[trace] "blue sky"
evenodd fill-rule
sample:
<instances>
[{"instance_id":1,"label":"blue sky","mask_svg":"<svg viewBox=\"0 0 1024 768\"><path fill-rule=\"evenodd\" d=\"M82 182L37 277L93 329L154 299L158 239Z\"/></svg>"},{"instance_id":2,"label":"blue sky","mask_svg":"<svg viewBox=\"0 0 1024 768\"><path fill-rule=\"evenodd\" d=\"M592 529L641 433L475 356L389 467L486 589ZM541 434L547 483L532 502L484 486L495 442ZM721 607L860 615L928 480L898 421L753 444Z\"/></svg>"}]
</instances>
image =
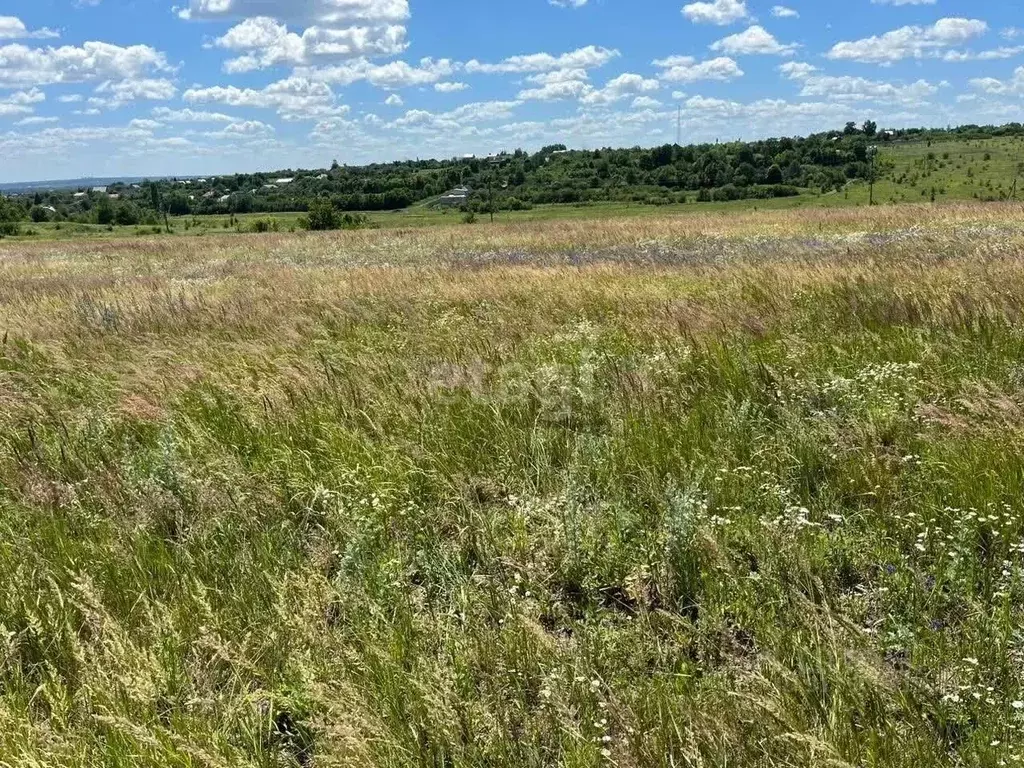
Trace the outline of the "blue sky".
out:
<instances>
[{"instance_id":1,"label":"blue sky","mask_svg":"<svg viewBox=\"0 0 1024 768\"><path fill-rule=\"evenodd\" d=\"M681 108L684 142L801 134L871 117L885 127L1021 121L1024 117L1024 17L1016 0L784 0L781 5L769 0L335 0L1 0L0 5L0 181L86 176L200 174L386 160L488 153L560 142L573 147L652 145L675 140L677 110Z\"/></svg>"}]
</instances>

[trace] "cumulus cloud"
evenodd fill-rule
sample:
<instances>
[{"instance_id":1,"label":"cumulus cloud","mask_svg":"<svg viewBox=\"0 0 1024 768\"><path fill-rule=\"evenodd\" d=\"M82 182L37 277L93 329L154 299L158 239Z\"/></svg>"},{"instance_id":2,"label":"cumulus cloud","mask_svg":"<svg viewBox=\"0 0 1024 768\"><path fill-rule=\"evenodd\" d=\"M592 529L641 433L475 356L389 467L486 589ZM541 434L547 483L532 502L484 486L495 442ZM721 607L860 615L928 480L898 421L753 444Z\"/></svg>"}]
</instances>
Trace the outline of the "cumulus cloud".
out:
<instances>
[{"instance_id":1,"label":"cumulus cloud","mask_svg":"<svg viewBox=\"0 0 1024 768\"><path fill-rule=\"evenodd\" d=\"M414 65L401 60L392 61L382 64L375 64L365 59L359 59L330 67L310 68L300 68L295 71L296 76L334 85L345 86L364 80L380 88L395 89L433 84L454 74L458 66L449 59L434 60L430 58L424 58Z\"/></svg>"},{"instance_id":2,"label":"cumulus cloud","mask_svg":"<svg viewBox=\"0 0 1024 768\"><path fill-rule=\"evenodd\" d=\"M906 85L902 85L855 76L839 76L811 75L803 80L801 96L840 101L867 101L895 103L917 104L938 93L939 87L922 79Z\"/></svg>"},{"instance_id":3,"label":"cumulus cloud","mask_svg":"<svg viewBox=\"0 0 1024 768\"><path fill-rule=\"evenodd\" d=\"M601 67L621 55L618 50L591 45L558 56L547 53L541 53L513 56L496 63L482 63L474 59L466 63L465 68L468 73L517 73L540 72L562 69L591 69Z\"/></svg>"},{"instance_id":4,"label":"cumulus cloud","mask_svg":"<svg viewBox=\"0 0 1024 768\"><path fill-rule=\"evenodd\" d=\"M713 0L709 2L695 2L685 5L682 10L683 15L694 23L707 23L724 26L748 18L749 14L745 0Z\"/></svg>"},{"instance_id":5,"label":"cumulus cloud","mask_svg":"<svg viewBox=\"0 0 1024 768\"><path fill-rule=\"evenodd\" d=\"M285 120L309 119L334 114L343 114L348 111L347 107L336 105L334 92L327 84L299 77L292 77L271 84L261 89L243 88L232 86L216 86L205 88L190 88L182 95L185 101L192 104L219 103L234 107L276 110Z\"/></svg>"},{"instance_id":6,"label":"cumulus cloud","mask_svg":"<svg viewBox=\"0 0 1024 768\"><path fill-rule=\"evenodd\" d=\"M248 18L214 41L214 46L243 54L226 62L223 69L231 74L278 66L297 66L308 65L324 59L399 54L407 47L405 27L400 25L366 26L355 26L337 29L314 27L307 28L301 35L289 31L286 25L266 16Z\"/></svg>"},{"instance_id":7,"label":"cumulus cloud","mask_svg":"<svg viewBox=\"0 0 1024 768\"><path fill-rule=\"evenodd\" d=\"M45 101L45 94L38 89L33 89L29 91L16 92L10 95L0 99L0 117L6 117L30 114L34 111L33 105Z\"/></svg>"},{"instance_id":8,"label":"cumulus cloud","mask_svg":"<svg viewBox=\"0 0 1024 768\"><path fill-rule=\"evenodd\" d=\"M740 55L763 54L788 56L793 54L799 46L792 44L780 44L773 35L759 25L753 25L743 32L731 35L717 41L710 46L712 50L733 55Z\"/></svg>"},{"instance_id":9,"label":"cumulus cloud","mask_svg":"<svg viewBox=\"0 0 1024 768\"><path fill-rule=\"evenodd\" d=\"M29 30L23 22L17 17L0 15L0 40L24 39L35 38L39 39L59 37L59 33L48 28L44 28L37 30Z\"/></svg>"},{"instance_id":10,"label":"cumulus cloud","mask_svg":"<svg viewBox=\"0 0 1024 768\"><path fill-rule=\"evenodd\" d=\"M941 19L931 26L905 26L878 36L837 43L826 55L833 60L849 60L867 63L889 64L909 58L941 57L946 49L968 42L985 34L988 30L988 24L981 20L951 17Z\"/></svg>"},{"instance_id":11,"label":"cumulus cloud","mask_svg":"<svg viewBox=\"0 0 1024 768\"><path fill-rule=\"evenodd\" d=\"M191 0L188 7L179 11L179 16L186 19L234 19L267 16L293 23L338 27L358 24L377 23L401 23L410 17L408 0Z\"/></svg>"},{"instance_id":12,"label":"cumulus cloud","mask_svg":"<svg viewBox=\"0 0 1024 768\"><path fill-rule=\"evenodd\" d=\"M100 84L95 90L96 95L89 99L90 105L115 109L129 103L137 101L151 101L170 100L177 95L177 88L172 81L162 78L142 78L133 80L107 81Z\"/></svg>"},{"instance_id":13,"label":"cumulus cloud","mask_svg":"<svg viewBox=\"0 0 1024 768\"><path fill-rule=\"evenodd\" d=\"M970 84L972 88L990 95L998 95L1002 96L1009 95L1024 95L1024 66L1017 68L1010 79L1005 80L989 77L971 79Z\"/></svg>"},{"instance_id":14,"label":"cumulus cloud","mask_svg":"<svg viewBox=\"0 0 1024 768\"><path fill-rule=\"evenodd\" d=\"M185 109L177 110L166 107L156 107L151 111L152 117L162 121L172 123L229 123L235 121L232 117L222 113Z\"/></svg>"},{"instance_id":15,"label":"cumulus cloud","mask_svg":"<svg viewBox=\"0 0 1024 768\"><path fill-rule=\"evenodd\" d=\"M721 81L729 81L743 76L744 72L732 58L726 57L720 57L703 61L697 61L694 57L686 56L673 56L657 60L652 63L661 70L658 75L659 79L668 82L691 83L704 80Z\"/></svg>"},{"instance_id":16,"label":"cumulus cloud","mask_svg":"<svg viewBox=\"0 0 1024 768\"><path fill-rule=\"evenodd\" d=\"M637 97L657 91L660 87L658 80L645 78L639 74L625 73L607 82L603 88L590 91L584 94L582 100L585 104L596 105L607 105L631 97Z\"/></svg>"},{"instance_id":17,"label":"cumulus cloud","mask_svg":"<svg viewBox=\"0 0 1024 768\"><path fill-rule=\"evenodd\" d=\"M150 73L170 70L165 54L143 44L125 47L103 42L86 42L79 46L33 48L17 43L0 46L0 87L22 87L109 80L129 80L144 77Z\"/></svg>"}]
</instances>

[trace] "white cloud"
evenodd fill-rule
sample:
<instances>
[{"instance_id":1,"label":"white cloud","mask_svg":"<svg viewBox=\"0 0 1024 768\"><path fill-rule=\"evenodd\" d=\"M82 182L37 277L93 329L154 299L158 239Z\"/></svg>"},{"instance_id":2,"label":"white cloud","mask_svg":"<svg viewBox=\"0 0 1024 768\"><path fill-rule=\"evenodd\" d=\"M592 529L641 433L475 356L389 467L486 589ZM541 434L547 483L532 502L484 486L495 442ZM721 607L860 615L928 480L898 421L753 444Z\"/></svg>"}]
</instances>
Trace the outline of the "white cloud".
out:
<instances>
[{"instance_id":1,"label":"white cloud","mask_svg":"<svg viewBox=\"0 0 1024 768\"><path fill-rule=\"evenodd\" d=\"M541 84L536 88L529 88L521 90L517 95L518 100L529 100L552 101L580 98L593 88L585 80L571 79L560 80L556 79Z\"/></svg>"},{"instance_id":2,"label":"white cloud","mask_svg":"<svg viewBox=\"0 0 1024 768\"><path fill-rule=\"evenodd\" d=\"M256 137L267 136L274 133L275 129L269 124L256 120L250 120L230 123L221 130L205 133L207 137L215 139L247 140Z\"/></svg>"},{"instance_id":3,"label":"white cloud","mask_svg":"<svg viewBox=\"0 0 1024 768\"><path fill-rule=\"evenodd\" d=\"M482 63L474 59L466 63L465 68L468 73L518 73L541 72L559 69L587 69L598 68L621 55L618 50L590 45L558 56L547 53L514 56L494 64Z\"/></svg>"},{"instance_id":4,"label":"white cloud","mask_svg":"<svg viewBox=\"0 0 1024 768\"><path fill-rule=\"evenodd\" d=\"M720 57L699 62L695 58L688 56L672 56L664 59L656 60L652 63L662 70L658 75L660 80L671 82L691 83L703 80L728 81L744 76L744 72L732 58L726 57Z\"/></svg>"},{"instance_id":5,"label":"white cloud","mask_svg":"<svg viewBox=\"0 0 1024 768\"><path fill-rule=\"evenodd\" d=\"M784 63L778 67L779 71L785 76L790 79L797 80L803 79L818 71L818 68L808 63L804 62L789 61Z\"/></svg>"},{"instance_id":6,"label":"white cloud","mask_svg":"<svg viewBox=\"0 0 1024 768\"><path fill-rule=\"evenodd\" d=\"M862 77L813 75L803 79L802 96L839 101L867 101L896 103L917 104L938 93L939 87L922 79L908 85L901 85L867 79Z\"/></svg>"},{"instance_id":7,"label":"white cloud","mask_svg":"<svg viewBox=\"0 0 1024 768\"><path fill-rule=\"evenodd\" d=\"M16 92L4 98L0 98L0 117L7 117L31 114L34 110L33 105L45 101L45 94L37 88L29 91Z\"/></svg>"},{"instance_id":8,"label":"white cloud","mask_svg":"<svg viewBox=\"0 0 1024 768\"><path fill-rule=\"evenodd\" d=\"M689 20L695 23L708 23L723 26L748 18L749 13L744 0L713 0L709 2L694 2L684 6L682 12Z\"/></svg>"},{"instance_id":9,"label":"white cloud","mask_svg":"<svg viewBox=\"0 0 1024 768\"><path fill-rule=\"evenodd\" d=\"M907 26L876 36L858 40L838 43L826 54L829 59L850 60L868 63L888 64L908 58L940 57L944 50L967 42L984 34L989 28L984 21L962 18L945 18L928 27Z\"/></svg>"},{"instance_id":10,"label":"white cloud","mask_svg":"<svg viewBox=\"0 0 1024 768\"><path fill-rule=\"evenodd\" d=\"M337 27L355 24L380 23L398 23L410 18L408 0L191 0L189 7L180 11L179 16L188 19L226 19L268 16L289 22Z\"/></svg>"},{"instance_id":11,"label":"white cloud","mask_svg":"<svg viewBox=\"0 0 1024 768\"><path fill-rule=\"evenodd\" d=\"M742 32L728 36L713 43L710 47L713 51L735 55L743 55L762 54L787 56L793 54L798 46L794 44L780 44L773 35L759 25L755 25Z\"/></svg>"},{"instance_id":12,"label":"white cloud","mask_svg":"<svg viewBox=\"0 0 1024 768\"><path fill-rule=\"evenodd\" d=\"M156 107L151 112L152 116L164 122L177 123L232 123L235 119L223 113L195 111L189 109L176 110L166 107Z\"/></svg>"},{"instance_id":13,"label":"white cloud","mask_svg":"<svg viewBox=\"0 0 1024 768\"><path fill-rule=\"evenodd\" d=\"M59 37L59 33L48 28L44 28L33 31L28 30L26 26L19 18L12 16L4 16L0 15L0 40L5 39L53 38Z\"/></svg>"},{"instance_id":14,"label":"white cloud","mask_svg":"<svg viewBox=\"0 0 1024 768\"><path fill-rule=\"evenodd\" d=\"M633 73L625 73L607 82L603 88L589 91L583 95L582 100L586 105L607 105L632 96L639 96L657 91L660 87L659 81Z\"/></svg>"},{"instance_id":15,"label":"white cloud","mask_svg":"<svg viewBox=\"0 0 1024 768\"><path fill-rule=\"evenodd\" d=\"M0 45L0 87L17 87L108 80L128 80L143 77L150 72L171 70L164 54L146 45L123 47L103 42L85 42L81 47L71 46L30 48L20 44Z\"/></svg>"},{"instance_id":16,"label":"white cloud","mask_svg":"<svg viewBox=\"0 0 1024 768\"><path fill-rule=\"evenodd\" d=\"M795 10L786 6L780 5L775 5L772 9L772 16L779 18L799 18L800 14Z\"/></svg>"},{"instance_id":17,"label":"white cloud","mask_svg":"<svg viewBox=\"0 0 1024 768\"><path fill-rule=\"evenodd\" d=\"M404 102L398 94L392 93L385 99L384 104L388 106L402 106Z\"/></svg>"},{"instance_id":18,"label":"white cloud","mask_svg":"<svg viewBox=\"0 0 1024 768\"><path fill-rule=\"evenodd\" d=\"M380 88L395 89L433 84L452 75L457 69L455 63L447 59L435 60L424 57L416 66L400 60L377 65L365 59L359 59L334 66L317 68L300 68L294 71L296 76L334 85L346 86L364 80Z\"/></svg>"},{"instance_id":19,"label":"white cloud","mask_svg":"<svg viewBox=\"0 0 1024 768\"><path fill-rule=\"evenodd\" d=\"M214 41L215 46L226 50L242 52L242 55L226 62L223 69L231 74L278 66L302 66L314 64L319 60L384 55L396 55L407 48L405 27L400 25L358 26L336 29L309 27L300 35L289 31L286 25L264 15L245 20Z\"/></svg>"},{"instance_id":20,"label":"white cloud","mask_svg":"<svg viewBox=\"0 0 1024 768\"><path fill-rule=\"evenodd\" d=\"M434 84L434 91L441 93L453 93L462 91L469 88L468 84L461 82L440 82Z\"/></svg>"},{"instance_id":21,"label":"white cloud","mask_svg":"<svg viewBox=\"0 0 1024 768\"><path fill-rule=\"evenodd\" d=\"M496 101L469 103L445 113L434 113L424 110L411 110L390 124L390 126L412 130L416 132L429 134L447 130L460 130L467 125L497 121L508 121L514 114L515 109L523 103L520 99L513 101Z\"/></svg>"},{"instance_id":22,"label":"white cloud","mask_svg":"<svg viewBox=\"0 0 1024 768\"><path fill-rule=\"evenodd\" d=\"M1016 68L1012 78L1006 81L990 77L970 79L971 87L990 95L1024 95L1024 66Z\"/></svg>"},{"instance_id":23,"label":"white cloud","mask_svg":"<svg viewBox=\"0 0 1024 768\"><path fill-rule=\"evenodd\" d=\"M177 89L172 81L161 78L141 78L137 79L116 81L106 81L102 83L95 89L95 93L100 95L88 99L91 105L115 109L130 102L148 100L152 101L169 100L177 96Z\"/></svg>"},{"instance_id":24,"label":"white cloud","mask_svg":"<svg viewBox=\"0 0 1024 768\"><path fill-rule=\"evenodd\" d=\"M183 95L183 99L190 104L222 103L234 107L243 107L275 110L286 120L308 119L347 112L348 107L336 106L334 93L327 84L300 77L293 77L270 84L262 89L240 88L233 86L217 86L206 88L190 88Z\"/></svg>"},{"instance_id":25,"label":"white cloud","mask_svg":"<svg viewBox=\"0 0 1024 768\"><path fill-rule=\"evenodd\" d=\"M951 50L942 55L942 61L951 62L988 61L1009 59L1017 56L1024 52L1024 46L1005 46L997 48L979 51L978 52L970 51Z\"/></svg>"},{"instance_id":26,"label":"white cloud","mask_svg":"<svg viewBox=\"0 0 1024 768\"><path fill-rule=\"evenodd\" d=\"M913 5L932 5L936 4L937 0L871 0L873 4L900 6Z\"/></svg>"}]
</instances>

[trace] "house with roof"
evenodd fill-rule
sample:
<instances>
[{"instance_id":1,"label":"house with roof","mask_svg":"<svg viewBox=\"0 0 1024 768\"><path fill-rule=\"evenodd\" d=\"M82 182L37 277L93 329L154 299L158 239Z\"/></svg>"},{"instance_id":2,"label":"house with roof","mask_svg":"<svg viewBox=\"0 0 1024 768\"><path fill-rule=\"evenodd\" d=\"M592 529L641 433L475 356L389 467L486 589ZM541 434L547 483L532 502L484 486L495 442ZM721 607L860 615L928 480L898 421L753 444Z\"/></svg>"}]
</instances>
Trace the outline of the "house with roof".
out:
<instances>
[{"instance_id":1,"label":"house with roof","mask_svg":"<svg viewBox=\"0 0 1024 768\"><path fill-rule=\"evenodd\" d=\"M467 204L471 191L470 187L460 186L451 190L437 199L436 204L442 207L451 208L461 207Z\"/></svg>"}]
</instances>

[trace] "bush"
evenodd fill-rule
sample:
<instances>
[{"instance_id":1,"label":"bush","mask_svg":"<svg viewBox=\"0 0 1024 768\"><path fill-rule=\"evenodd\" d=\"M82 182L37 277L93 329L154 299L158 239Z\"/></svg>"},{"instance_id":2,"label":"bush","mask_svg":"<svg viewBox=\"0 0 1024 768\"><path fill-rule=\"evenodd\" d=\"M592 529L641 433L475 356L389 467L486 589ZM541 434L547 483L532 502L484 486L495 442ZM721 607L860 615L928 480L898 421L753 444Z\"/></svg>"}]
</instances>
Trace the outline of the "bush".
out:
<instances>
[{"instance_id":1,"label":"bush","mask_svg":"<svg viewBox=\"0 0 1024 768\"><path fill-rule=\"evenodd\" d=\"M305 228L314 231L324 231L337 229L339 225L337 213L333 202L326 198L320 198L308 203L308 216L301 221Z\"/></svg>"},{"instance_id":2,"label":"bush","mask_svg":"<svg viewBox=\"0 0 1024 768\"><path fill-rule=\"evenodd\" d=\"M266 219L262 218L254 221L250 227L250 231L256 233L278 232L280 228L278 219L274 218Z\"/></svg>"},{"instance_id":3,"label":"bush","mask_svg":"<svg viewBox=\"0 0 1024 768\"><path fill-rule=\"evenodd\" d=\"M462 220L464 224L474 224L476 221L476 215L474 211L469 211L464 214Z\"/></svg>"},{"instance_id":4,"label":"bush","mask_svg":"<svg viewBox=\"0 0 1024 768\"><path fill-rule=\"evenodd\" d=\"M29 214L31 220L36 223L41 223L49 220L50 214L44 207L36 205L31 208Z\"/></svg>"},{"instance_id":5,"label":"bush","mask_svg":"<svg viewBox=\"0 0 1024 768\"><path fill-rule=\"evenodd\" d=\"M369 217L361 213L346 213L339 219L339 227L345 230L368 229L373 229L378 228L378 225L371 221Z\"/></svg>"}]
</instances>

